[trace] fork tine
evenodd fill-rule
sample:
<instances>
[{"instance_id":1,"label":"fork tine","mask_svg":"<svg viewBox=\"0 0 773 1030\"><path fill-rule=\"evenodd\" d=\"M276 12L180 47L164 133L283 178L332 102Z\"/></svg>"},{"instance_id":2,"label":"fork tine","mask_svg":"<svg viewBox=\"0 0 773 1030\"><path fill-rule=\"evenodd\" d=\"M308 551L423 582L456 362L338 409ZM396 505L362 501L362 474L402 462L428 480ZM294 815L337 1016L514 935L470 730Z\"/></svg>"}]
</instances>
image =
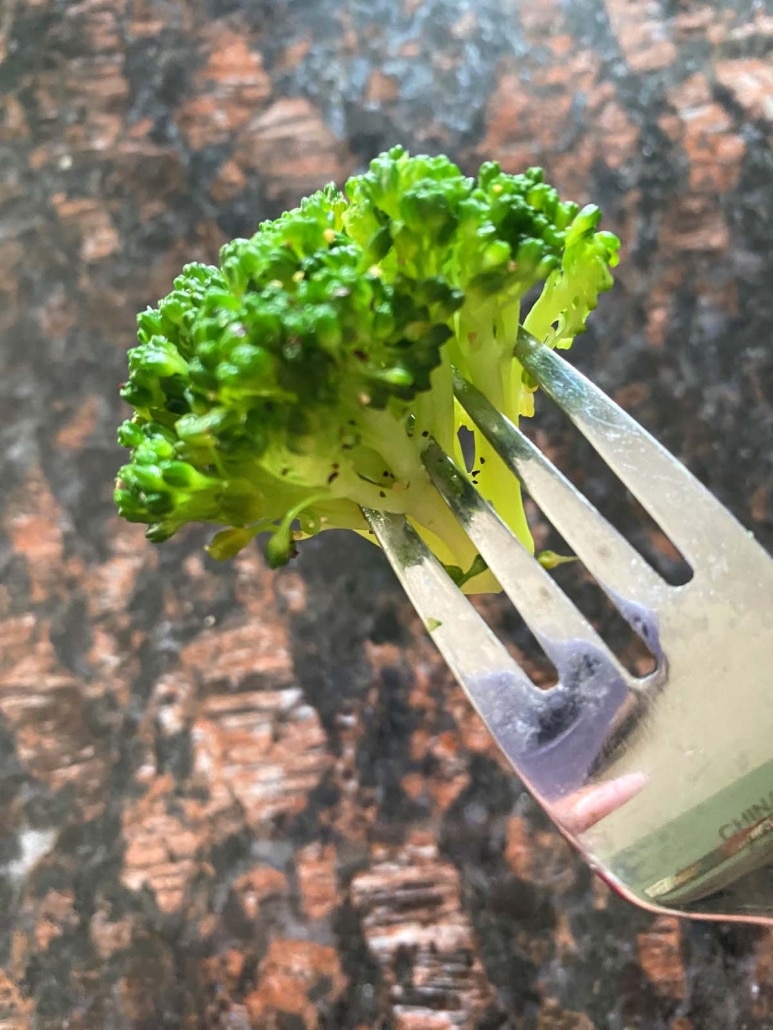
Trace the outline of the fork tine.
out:
<instances>
[{"instance_id":1,"label":"fork tine","mask_svg":"<svg viewBox=\"0 0 773 1030\"><path fill-rule=\"evenodd\" d=\"M540 708L545 693L537 688L452 580L404 516L366 509L362 509L366 518L413 605L450 668L502 749L515 764L527 744L521 731Z\"/></svg>"},{"instance_id":2,"label":"fork tine","mask_svg":"<svg viewBox=\"0 0 773 1030\"><path fill-rule=\"evenodd\" d=\"M618 532L520 430L490 404L481 393L460 377L455 378L456 397L497 452L518 477L533 500L537 503L632 626L651 646L657 647L642 609L655 607L670 588ZM631 584L635 584L636 604L631 597Z\"/></svg>"},{"instance_id":3,"label":"fork tine","mask_svg":"<svg viewBox=\"0 0 773 1030\"><path fill-rule=\"evenodd\" d=\"M630 416L578 371L521 328L515 346L515 355L543 389L569 417L609 466L682 552L690 563L717 556L718 551L738 547L740 526L734 518L685 467Z\"/></svg>"},{"instance_id":4,"label":"fork tine","mask_svg":"<svg viewBox=\"0 0 773 1030\"><path fill-rule=\"evenodd\" d=\"M539 695L538 689L514 660L504 646L465 597L405 518L401 516L365 509L364 513L379 543L387 555L405 590L433 639L457 677L464 682L473 676L499 673L505 670L512 675L515 689L525 692L524 699L527 703Z\"/></svg>"},{"instance_id":5,"label":"fork tine","mask_svg":"<svg viewBox=\"0 0 773 1030\"><path fill-rule=\"evenodd\" d=\"M583 686L589 676L595 675L597 663L607 664L621 680L628 681L628 675L590 624L533 556L520 542L437 444L432 442L424 453L423 460L433 482L523 618L557 669L562 683ZM589 668L587 654L594 653L594 669ZM576 644L583 640L583 653L579 660Z\"/></svg>"}]
</instances>

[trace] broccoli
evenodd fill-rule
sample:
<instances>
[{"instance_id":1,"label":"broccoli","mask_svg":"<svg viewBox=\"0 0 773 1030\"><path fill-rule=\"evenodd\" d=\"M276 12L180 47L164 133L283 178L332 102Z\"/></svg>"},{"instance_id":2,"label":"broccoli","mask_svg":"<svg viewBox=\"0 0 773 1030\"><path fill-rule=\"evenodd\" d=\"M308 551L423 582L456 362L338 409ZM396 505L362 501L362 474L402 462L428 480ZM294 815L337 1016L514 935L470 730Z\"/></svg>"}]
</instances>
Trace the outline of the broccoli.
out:
<instances>
[{"instance_id":1,"label":"broccoli","mask_svg":"<svg viewBox=\"0 0 773 1030\"><path fill-rule=\"evenodd\" d=\"M343 192L330 184L275 220L261 224L252 239L236 239L222 248L219 267L187 264L167 297L138 317L138 346L129 352L129 378L121 393L135 414L119 428L119 442L131 450L131 459L118 473L115 501L125 519L148 524L148 539L162 542L190 521L222 525L207 549L216 558L231 557L259 533L268 532L267 558L276 567L294 555L296 541L330 528L347 528L372 538L362 508L405 514L458 582L469 592L497 587L472 545L432 486L421 457L432 438L465 469L459 431L464 425L472 434L471 476L480 491L527 546L532 546L517 483L453 398L453 376L456 369L513 421L532 412L533 385L512 353L519 324L550 346L568 347L611 282L619 244L615 235L597 230L600 210L563 201L536 168L511 176L490 161L472 179L445 157L412 156L396 146L348 181ZM542 288L524 317L523 301Z\"/></svg>"}]
</instances>

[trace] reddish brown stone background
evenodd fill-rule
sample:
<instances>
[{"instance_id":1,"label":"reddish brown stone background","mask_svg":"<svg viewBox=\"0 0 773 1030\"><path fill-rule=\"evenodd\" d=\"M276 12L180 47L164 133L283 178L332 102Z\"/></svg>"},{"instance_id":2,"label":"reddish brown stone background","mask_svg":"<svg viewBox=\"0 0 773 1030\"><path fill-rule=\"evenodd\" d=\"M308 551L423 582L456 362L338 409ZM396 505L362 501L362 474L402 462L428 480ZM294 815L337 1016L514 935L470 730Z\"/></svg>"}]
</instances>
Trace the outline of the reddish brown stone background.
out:
<instances>
[{"instance_id":1,"label":"reddish brown stone background","mask_svg":"<svg viewBox=\"0 0 773 1030\"><path fill-rule=\"evenodd\" d=\"M164 293L184 260L214 259L220 244L330 179L339 180L390 143L447 151L467 169L492 156L513 170L537 161L570 196L599 200L625 248L618 285L577 350L577 361L659 435L773 549L773 250L773 11L765 0L393 0L6 0L0 7L0 1015L0 1028L440 1030L451 1028L718 1030L773 1027L773 964L770 934L649 918L609 895L535 811L439 661L375 548L336 536L308 543L295 567L271 574L255 551L224 567L206 559L196 530L155 550L112 513L111 480L121 457L113 439L135 312ZM668 558L657 534L636 529L635 513L543 405L538 437L641 543ZM520 630L496 599L484 606L518 647Z\"/></svg>"}]
</instances>

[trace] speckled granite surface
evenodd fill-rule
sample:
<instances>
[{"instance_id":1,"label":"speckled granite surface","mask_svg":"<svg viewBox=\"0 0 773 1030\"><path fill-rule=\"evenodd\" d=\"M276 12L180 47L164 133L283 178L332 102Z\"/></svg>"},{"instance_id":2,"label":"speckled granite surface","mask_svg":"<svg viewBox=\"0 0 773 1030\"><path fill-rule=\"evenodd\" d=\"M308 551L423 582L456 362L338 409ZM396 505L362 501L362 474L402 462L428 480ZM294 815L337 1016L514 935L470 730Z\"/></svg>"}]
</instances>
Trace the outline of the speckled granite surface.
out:
<instances>
[{"instance_id":1,"label":"speckled granite surface","mask_svg":"<svg viewBox=\"0 0 773 1030\"><path fill-rule=\"evenodd\" d=\"M226 567L208 561L198 532L154 549L111 511L111 479L121 456L112 439L135 312L164 293L185 259L213 259L219 245L328 179L340 179L390 142L450 152L466 168L494 156L510 171L537 161L568 195L599 200L626 247L618 282L575 358L669 445L773 549L773 153L773 8L752 0L371 0L3 0L0 11L0 1028L207 1028L444 1030L448 1028L711 1030L773 1027L773 938L761 931L683 925L639 913L610 895L569 852L523 794L440 663L375 547L337 535L308 544L292 569L270 574L255 551ZM543 406L538 431L600 504L668 559L657 534L634 530L634 513ZM514 631L505 607L486 601L495 623Z\"/></svg>"}]
</instances>

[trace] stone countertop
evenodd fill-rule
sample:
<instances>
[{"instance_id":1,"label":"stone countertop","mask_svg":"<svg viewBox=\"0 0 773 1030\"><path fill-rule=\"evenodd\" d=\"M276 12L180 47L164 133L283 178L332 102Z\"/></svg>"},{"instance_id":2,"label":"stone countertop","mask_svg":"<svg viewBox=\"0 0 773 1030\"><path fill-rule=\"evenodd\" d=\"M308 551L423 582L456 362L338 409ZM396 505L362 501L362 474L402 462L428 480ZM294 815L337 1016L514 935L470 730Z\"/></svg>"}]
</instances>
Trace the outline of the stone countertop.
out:
<instances>
[{"instance_id":1,"label":"stone countertop","mask_svg":"<svg viewBox=\"0 0 773 1030\"><path fill-rule=\"evenodd\" d=\"M773 153L773 11L763 0L442 0L5 0L0 19L0 1028L333 1030L483 1028L698 1030L773 1028L772 936L750 928L691 925L643 914L608 893L549 827L504 764L435 653L376 548L338 534L307 543L290 569L267 572L256 548L226 566L205 557L203 529L154 548L112 512L111 481L122 456L113 440L135 312L164 294L184 261L215 258L219 246L328 180L340 180L392 142L451 154L467 171L491 157L513 172L536 162L569 197L598 200L625 247L617 285L576 350L576 361L663 440L773 549ZM536 430L594 498L663 563L669 551L543 403ZM481 604L518 647L520 630L496 598Z\"/></svg>"}]
</instances>

